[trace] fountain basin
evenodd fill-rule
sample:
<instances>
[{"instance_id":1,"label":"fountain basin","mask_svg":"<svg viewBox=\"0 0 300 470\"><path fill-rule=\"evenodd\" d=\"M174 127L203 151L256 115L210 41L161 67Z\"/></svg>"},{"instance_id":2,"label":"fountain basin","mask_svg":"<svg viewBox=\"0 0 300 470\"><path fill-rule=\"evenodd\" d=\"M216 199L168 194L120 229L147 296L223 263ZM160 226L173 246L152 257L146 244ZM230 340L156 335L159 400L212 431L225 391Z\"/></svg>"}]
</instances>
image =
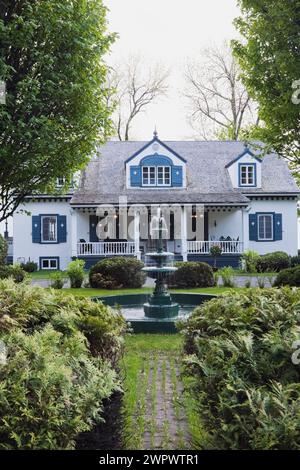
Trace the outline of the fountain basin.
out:
<instances>
[{"instance_id":1,"label":"fountain basin","mask_svg":"<svg viewBox=\"0 0 300 470\"><path fill-rule=\"evenodd\" d=\"M179 320L183 320L187 318L197 306L216 297L215 295L207 294L181 293L172 293L172 302L179 305L178 315L171 317L165 316L162 318L153 318L146 315L144 311L144 304L148 303L152 294L129 294L94 297L91 299L94 301L100 301L109 306L116 309L121 310L121 312L135 333L177 333L176 322ZM152 303L150 307L154 307Z\"/></svg>"}]
</instances>

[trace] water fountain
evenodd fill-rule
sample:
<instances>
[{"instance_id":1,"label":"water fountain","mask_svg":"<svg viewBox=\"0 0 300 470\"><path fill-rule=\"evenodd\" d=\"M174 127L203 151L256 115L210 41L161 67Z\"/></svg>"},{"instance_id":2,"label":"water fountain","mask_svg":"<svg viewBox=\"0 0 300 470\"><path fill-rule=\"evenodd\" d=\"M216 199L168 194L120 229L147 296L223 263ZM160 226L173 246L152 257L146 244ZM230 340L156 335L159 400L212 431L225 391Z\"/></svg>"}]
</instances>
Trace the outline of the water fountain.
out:
<instances>
[{"instance_id":1,"label":"water fountain","mask_svg":"<svg viewBox=\"0 0 300 470\"><path fill-rule=\"evenodd\" d=\"M158 232L158 243L156 252L147 253L146 257L154 261L155 266L148 266L143 268L143 271L156 279L155 284L155 288L148 302L143 305L146 317L160 319L177 317L179 312L179 303L173 302L171 296L166 287L166 281L169 275L177 270L177 268L167 264L169 262L173 263L174 254L169 252L163 251L163 233L168 231L165 221L163 218L160 209L158 211L158 215L153 217L151 235L153 235Z\"/></svg>"},{"instance_id":2,"label":"water fountain","mask_svg":"<svg viewBox=\"0 0 300 470\"><path fill-rule=\"evenodd\" d=\"M163 233L167 231L166 223L159 208L157 216L153 217L151 225L151 237L157 239L157 244L156 251L150 252L146 254L146 265L143 269L149 276L155 279L155 287L153 293L127 294L114 295L94 298L93 300L102 302L120 311L135 333L176 333L176 320L183 319L189 315L195 307L216 296L208 294L184 293L177 292L170 294L167 289L166 282L170 274L174 273L178 269L173 266L174 254L163 250Z\"/></svg>"}]
</instances>

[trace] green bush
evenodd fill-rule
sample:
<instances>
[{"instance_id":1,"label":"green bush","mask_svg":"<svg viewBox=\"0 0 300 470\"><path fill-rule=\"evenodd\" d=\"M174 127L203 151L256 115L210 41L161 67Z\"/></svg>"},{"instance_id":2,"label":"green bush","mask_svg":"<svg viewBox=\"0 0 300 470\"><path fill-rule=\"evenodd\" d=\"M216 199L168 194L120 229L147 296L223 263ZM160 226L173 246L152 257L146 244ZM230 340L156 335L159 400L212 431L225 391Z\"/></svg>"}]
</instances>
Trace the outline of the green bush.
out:
<instances>
[{"instance_id":1,"label":"green bush","mask_svg":"<svg viewBox=\"0 0 300 470\"><path fill-rule=\"evenodd\" d=\"M252 273L256 272L257 268L257 263L260 256L256 251L252 250L246 250L243 254L241 258L242 264L242 269L248 273Z\"/></svg>"},{"instance_id":2,"label":"green bush","mask_svg":"<svg viewBox=\"0 0 300 470\"><path fill-rule=\"evenodd\" d=\"M1 234L0 235L0 266L4 265L6 262L7 258L8 246L7 242Z\"/></svg>"},{"instance_id":3,"label":"green bush","mask_svg":"<svg viewBox=\"0 0 300 470\"><path fill-rule=\"evenodd\" d=\"M300 265L300 257L299 255L297 256L291 257L290 263L291 267L295 267L299 265Z\"/></svg>"},{"instance_id":4,"label":"green bush","mask_svg":"<svg viewBox=\"0 0 300 470\"><path fill-rule=\"evenodd\" d=\"M145 265L143 263L135 258L117 257L112 258L108 258L100 261L90 268L89 277L90 286L94 288L106 288L110 289L121 288L139 288L143 286L146 276L142 269Z\"/></svg>"},{"instance_id":5,"label":"green bush","mask_svg":"<svg viewBox=\"0 0 300 470\"><path fill-rule=\"evenodd\" d=\"M32 261L28 261L25 263L21 263L21 268L25 271L29 273L31 273L37 271L38 267L37 263L36 263Z\"/></svg>"},{"instance_id":6,"label":"green bush","mask_svg":"<svg viewBox=\"0 0 300 470\"><path fill-rule=\"evenodd\" d=\"M213 271L210 265L206 263L200 262L180 262L175 264L178 269L170 278L168 284L173 287L187 288L198 287L211 287L215 285L215 281Z\"/></svg>"},{"instance_id":7,"label":"green bush","mask_svg":"<svg viewBox=\"0 0 300 470\"><path fill-rule=\"evenodd\" d=\"M0 281L0 337L7 349L7 363L0 365L0 449L74 449L74 440L79 433L89 430L101 419L103 400L111 396L114 391L119 389L119 383L115 370L123 350L123 336L127 326L122 316L100 303L93 302L88 299L65 295L62 291L57 291L29 285L25 283L17 284L10 279Z\"/></svg>"},{"instance_id":8,"label":"green bush","mask_svg":"<svg viewBox=\"0 0 300 470\"><path fill-rule=\"evenodd\" d=\"M71 288L81 288L82 285L84 280L85 273L84 270L85 262L86 261L77 259L70 262L67 267L66 273L70 280Z\"/></svg>"},{"instance_id":9,"label":"green bush","mask_svg":"<svg viewBox=\"0 0 300 470\"><path fill-rule=\"evenodd\" d=\"M290 258L286 253L282 252L275 252L264 255L260 256L260 257L257 261L257 271L260 272L278 272L282 270L290 267Z\"/></svg>"},{"instance_id":10,"label":"green bush","mask_svg":"<svg viewBox=\"0 0 300 470\"><path fill-rule=\"evenodd\" d=\"M13 278L16 283L20 283L24 280L26 276L26 272L24 271L20 265L16 264L12 265L4 265L0 266L0 279L2 279Z\"/></svg>"},{"instance_id":11,"label":"green bush","mask_svg":"<svg viewBox=\"0 0 300 470\"><path fill-rule=\"evenodd\" d=\"M57 271L51 274L51 287L55 289L62 289L66 281L66 280L62 272L61 271Z\"/></svg>"},{"instance_id":12,"label":"green bush","mask_svg":"<svg viewBox=\"0 0 300 470\"><path fill-rule=\"evenodd\" d=\"M278 273L278 274L273 284L275 287L287 285L290 286L294 286L299 287L300 285L300 266L295 266L297 267L285 269Z\"/></svg>"},{"instance_id":13,"label":"green bush","mask_svg":"<svg viewBox=\"0 0 300 470\"><path fill-rule=\"evenodd\" d=\"M206 441L199 443L200 448L231 449L300 449L300 370L299 365L294 364L292 358L295 353L295 340L299 341L300 329L299 323L300 291L284 288L280 289L249 289L241 293L231 293L212 300L196 308L191 317L183 325L186 371L200 420L207 431Z\"/></svg>"},{"instance_id":14,"label":"green bush","mask_svg":"<svg viewBox=\"0 0 300 470\"><path fill-rule=\"evenodd\" d=\"M228 267L224 267L218 271L222 279L223 286L226 287L231 287L229 288L235 287L234 276L234 269L230 266L226 266Z\"/></svg>"}]
</instances>

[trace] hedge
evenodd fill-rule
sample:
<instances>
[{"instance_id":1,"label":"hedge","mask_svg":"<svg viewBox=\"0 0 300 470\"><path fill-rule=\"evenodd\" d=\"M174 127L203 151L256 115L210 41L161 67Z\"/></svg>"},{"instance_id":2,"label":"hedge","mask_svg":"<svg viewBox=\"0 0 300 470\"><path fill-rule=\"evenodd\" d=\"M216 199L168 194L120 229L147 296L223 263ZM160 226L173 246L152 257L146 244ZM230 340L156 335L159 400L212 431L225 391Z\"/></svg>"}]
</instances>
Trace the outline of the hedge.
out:
<instances>
[{"instance_id":1,"label":"hedge","mask_svg":"<svg viewBox=\"0 0 300 470\"><path fill-rule=\"evenodd\" d=\"M89 280L91 287L98 288L116 289L121 288L139 288L143 286L146 276L142 269L145 265L140 261L135 258L117 257L102 260L97 263L90 269L89 276Z\"/></svg>"},{"instance_id":2,"label":"hedge","mask_svg":"<svg viewBox=\"0 0 300 470\"><path fill-rule=\"evenodd\" d=\"M242 293L231 293L212 300L196 308L189 320L183 325L186 372L189 378L199 420L207 431L208 437L199 444L200 448L231 449L300 449L300 367L292 359L296 351L294 342L299 339L299 315L300 291L283 288L282 289L248 290Z\"/></svg>"},{"instance_id":3,"label":"hedge","mask_svg":"<svg viewBox=\"0 0 300 470\"><path fill-rule=\"evenodd\" d=\"M211 287L215 284L213 272L211 266L206 263L200 262L179 262L174 265L179 269L172 275L171 275L168 282L169 286L182 288L203 287Z\"/></svg>"},{"instance_id":4,"label":"hedge","mask_svg":"<svg viewBox=\"0 0 300 470\"><path fill-rule=\"evenodd\" d=\"M299 265L295 267L283 270L278 274L274 282L274 287L288 285L288 286L292 286L299 287L300 285L300 267Z\"/></svg>"},{"instance_id":5,"label":"hedge","mask_svg":"<svg viewBox=\"0 0 300 470\"><path fill-rule=\"evenodd\" d=\"M284 252L275 252L267 254L260 256L256 263L256 267L258 272L278 272L282 270L290 267L290 257Z\"/></svg>"}]
</instances>

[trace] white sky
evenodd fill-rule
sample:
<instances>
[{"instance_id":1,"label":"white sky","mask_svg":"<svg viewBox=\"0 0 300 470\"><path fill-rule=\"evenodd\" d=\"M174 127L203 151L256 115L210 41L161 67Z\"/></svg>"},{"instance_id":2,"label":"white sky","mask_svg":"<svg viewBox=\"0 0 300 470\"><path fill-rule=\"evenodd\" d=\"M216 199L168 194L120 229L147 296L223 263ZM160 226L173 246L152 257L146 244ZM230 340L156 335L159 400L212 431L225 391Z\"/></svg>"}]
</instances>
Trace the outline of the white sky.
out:
<instances>
[{"instance_id":1,"label":"white sky","mask_svg":"<svg viewBox=\"0 0 300 470\"><path fill-rule=\"evenodd\" d=\"M180 94L184 85L183 76L183 69L187 58L197 59L200 50L211 45L218 45L237 36L237 33L232 23L239 14L239 10L236 5L236 0L103 0L110 10L108 15L109 29L118 33L119 37L113 46L109 62L113 63L120 58L130 55L139 54L151 63L157 60L172 70L169 80L170 89L167 97L160 99L150 107L147 113L139 116L132 129L132 138L138 140L150 140L156 123L159 135L162 140L176 140L193 138L193 133L186 120L185 104Z\"/></svg>"}]
</instances>

